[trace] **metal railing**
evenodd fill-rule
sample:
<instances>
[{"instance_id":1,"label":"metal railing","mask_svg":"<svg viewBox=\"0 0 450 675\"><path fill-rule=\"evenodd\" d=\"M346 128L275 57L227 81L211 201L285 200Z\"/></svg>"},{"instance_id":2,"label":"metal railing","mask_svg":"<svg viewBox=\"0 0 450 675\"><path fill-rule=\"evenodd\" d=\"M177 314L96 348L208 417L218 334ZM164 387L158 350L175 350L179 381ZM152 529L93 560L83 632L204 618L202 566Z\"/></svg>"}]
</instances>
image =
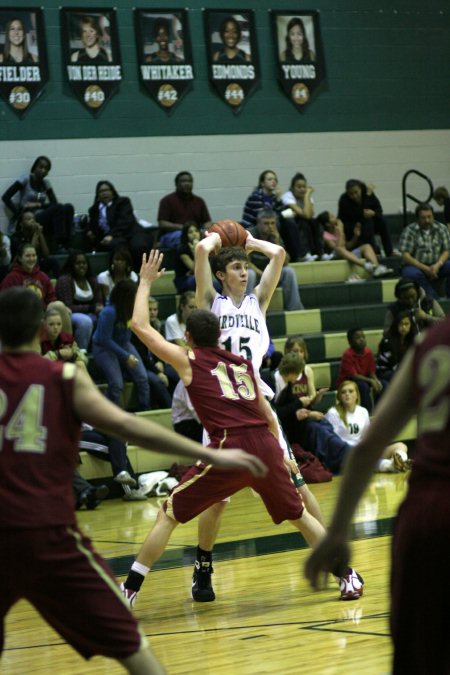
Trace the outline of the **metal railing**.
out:
<instances>
[{"instance_id":1,"label":"metal railing","mask_svg":"<svg viewBox=\"0 0 450 675\"><path fill-rule=\"evenodd\" d=\"M417 204L424 202L422 201L430 202L432 198L434 189L432 182L426 175L415 169L411 169L404 174L402 181L402 193L403 215L403 221L404 227L406 227L408 218L407 215L407 200L408 198ZM406 185L407 179L411 174L415 174L422 178L427 182L430 189L430 194L426 200L418 199L413 195L406 191Z\"/></svg>"}]
</instances>

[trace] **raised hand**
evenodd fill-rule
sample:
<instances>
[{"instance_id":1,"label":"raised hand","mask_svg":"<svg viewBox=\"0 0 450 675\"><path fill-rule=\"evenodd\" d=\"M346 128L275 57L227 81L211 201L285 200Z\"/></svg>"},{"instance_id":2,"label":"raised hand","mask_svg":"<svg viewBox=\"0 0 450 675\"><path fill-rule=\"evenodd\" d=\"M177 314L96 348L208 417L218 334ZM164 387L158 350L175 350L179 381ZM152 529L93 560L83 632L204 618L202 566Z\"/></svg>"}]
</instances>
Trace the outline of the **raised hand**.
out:
<instances>
[{"instance_id":1,"label":"raised hand","mask_svg":"<svg viewBox=\"0 0 450 675\"><path fill-rule=\"evenodd\" d=\"M158 249L152 249L148 255L148 259L145 253L143 254L142 263L140 271L140 280L149 282L150 283L160 278L165 273L165 268L160 268L163 260L163 253L160 253Z\"/></svg>"}]
</instances>

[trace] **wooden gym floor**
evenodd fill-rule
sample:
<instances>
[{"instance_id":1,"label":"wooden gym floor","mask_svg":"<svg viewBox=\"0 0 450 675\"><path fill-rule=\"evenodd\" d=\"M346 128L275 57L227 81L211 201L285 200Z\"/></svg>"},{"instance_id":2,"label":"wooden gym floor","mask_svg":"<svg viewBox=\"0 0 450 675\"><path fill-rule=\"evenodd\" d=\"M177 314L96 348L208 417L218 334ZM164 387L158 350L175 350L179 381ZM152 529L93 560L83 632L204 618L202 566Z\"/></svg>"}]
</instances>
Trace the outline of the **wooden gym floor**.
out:
<instances>
[{"instance_id":1,"label":"wooden gym floor","mask_svg":"<svg viewBox=\"0 0 450 675\"><path fill-rule=\"evenodd\" d=\"M353 564L365 579L365 593L358 602L340 602L337 586L330 580L328 590L317 593L311 592L301 573L308 551L301 537L287 525L273 526L260 501L248 489L233 497L225 512L216 552L214 582L216 602L195 604L190 597L192 566L196 542L196 521L176 529L165 555L147 578L136 604L135 612L155 652L171 675L182 675L197 672L207 675L311 674L330 675L382 675L390 672L391 648L388 623L389 593L389 552L392 521L406 488L407 475L376 474L356 514L353 536ZM0 671L7 674L32 674L79 675L124 672L115 662L98 657L86 662L54 633L27 602L21 600L10 612L6 621L6 640ZM117 500L106 501L96 512L79 512L79 524L93 540L98 550L107 558L119 580L123 579L144 536L154 523L158 508L157 498L145 502L127 503ZM329 483L312 486L328 522L340 481L336 477Z\"/></svg>"}]
</instances>

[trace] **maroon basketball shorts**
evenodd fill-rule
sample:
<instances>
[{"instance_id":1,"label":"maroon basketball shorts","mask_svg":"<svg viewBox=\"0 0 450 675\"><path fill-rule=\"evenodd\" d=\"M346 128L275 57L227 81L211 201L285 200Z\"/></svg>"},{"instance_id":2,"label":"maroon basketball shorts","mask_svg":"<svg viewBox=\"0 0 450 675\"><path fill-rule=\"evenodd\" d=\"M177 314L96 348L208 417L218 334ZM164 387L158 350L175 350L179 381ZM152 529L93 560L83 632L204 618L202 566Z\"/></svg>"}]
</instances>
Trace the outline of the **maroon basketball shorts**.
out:
<instances>
[{"instance_id":1,"label":"maroon basketball shorts","mask_svg":"<svg viewBox=\"0 0 450 675\"><path fill-rule=\"evenodd\" d=\"M181 523L187 522L213 504L220 501L246 487L251 487L260 495L274 523L279 523L285 520L295 520L301 517L303 510L302 501L291 480L289 472L283 460L283 452L279 444L265 426L254 428L224 430L223 435L211 438L209 447L218 448L218 452L226 452L226 448L240 448L260 458L270 470L264 478L253 477L248 471L232 471L222 470L212 466L199 463L190 470L163 505L167 515Z\"/></svg>"},{"instance_id":2,"label":"maroon basketball shorts","mask_svg":"<svg viewBox=\"0 0 450 675\"><path fill-rule=\"evenodd\" d=\"M130 657L146 644L146 638L140 634L137 622L125 604L113 575L105 561L95 552L89 539L75 526L62 525L36 529L21 530L1 529L0 574L2 589L0 596L0 624L3 625L3 618L15 602L22 598L28 600L51 626L77 651L85 658L98 655L120 660Z\"/></svg>"}]
</instances>

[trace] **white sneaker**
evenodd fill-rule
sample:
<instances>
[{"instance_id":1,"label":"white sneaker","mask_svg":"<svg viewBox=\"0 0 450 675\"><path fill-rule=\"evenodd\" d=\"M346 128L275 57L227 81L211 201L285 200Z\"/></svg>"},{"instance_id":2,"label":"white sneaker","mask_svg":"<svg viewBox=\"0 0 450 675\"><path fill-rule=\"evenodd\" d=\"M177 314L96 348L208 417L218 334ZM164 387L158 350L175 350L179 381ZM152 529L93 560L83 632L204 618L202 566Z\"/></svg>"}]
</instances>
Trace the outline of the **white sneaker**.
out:
<instances>
[{"instance_id":1,"label":"white sneaker","mask_svg":"<svg viewBox=\"0 0 450 675\"><path fill-rule=\"evenodd\" d=\"M123 470L125 471L122 471L114 477L114 480L119 483L123 485L128 485L131 487L135 487L136 485L136 480L128 473L130 472Z\"/></svg>"},{"instance_id":2,"label":"white sneaker","mask_svg":"<svg viewBox=\"0 0 450 675\"><path fill-rule=\"evenodd\" d=\"M142 488L136 489L131 488L127 485L123 485L124 492L123 499L126 501L142 501L147 500L147 494Z\"/></svg>"},{"instance_id":3,"label":"white sneaker","mask_svg":"<svg viewBox=\"0 0 450 675\"><path fill-rule=\"evenodd\" d=\"M356 274L353 274L355 275L351 275L347 280L346 283L361 283L366 281L366 279L362 278Z\"/></svg>"},{"instance_id":4,"label":"white sneaker","mask_svg":"<svg viewBox=\"0 0 450 675\"><path fill-rule=\"evenodd\" d=\"M313 262L317 260L319 256L308 253L303 257L302 261L305 262Z\"/></svg>"},{"instance_id":5,"label":"white sneaker","mask_svg":"<svg viewBox=\"0 0 450 675\"><path fill-rule=\"evenodd\" d=\"M388 269L385 265L379 264L375 269L373 272L373 276L376 278L390 274L393 272L393 269L389 268Z\"/></svg>"},{"instance_id":6,"label":"white sneaker","mask_svg":"<svg viewBox=\"0 0 450 675\"><path fill-rule=\"evenodd\" d=\"M369 273L373 273L375 266L374 264L368 261L367 260L364 264L364 269Z\"/></svg>"},{"instance_id":7,"label":"white sneaker","mask_svg":"<svg viewBox=\"0 0 450 675\"><path fill-rule=\"evenodd\" d=\"M353 568L349 568L346 576L340 577L339 582L340 586L341 600L357 600L362 596L363 592L364 582L362 578Z\"/></svg>"},{"instance_id":8,"label":"white sneaker","mask_svg":"<svg viewBox=\"0 0 450 675\"><path fill-rule=\"evenodd\" d=\"M139 485L141 489L146 493L144 494L150 495L154 490L159 482L167 478L169 475L167 471L156 471L145 474L140 475L138 479Z\"/></svg>"},{"instance_id":9,"label":"white sneaker","mask_svg":"<svg viewBox=\"0 0 450 675\"><path fill-rule=\"evenodd\" d=\"M127 605L131 609L135 608L134 607L134 603L137 597L138 593L138 592L131 589L126 588L123 582L120 585L120 589Z\"/></svg>"},{"instance_id":10,"label":"white sneaker","mask_svg":"<svg viewBox=\"0 0 450 675\"><path fill-rule=\"evenodd\" d=\"M334 251L330 253L324 253L320 258L321 261L327 261L331 260L335 257L335 253Z\"/></svg>"}]
</instances>

